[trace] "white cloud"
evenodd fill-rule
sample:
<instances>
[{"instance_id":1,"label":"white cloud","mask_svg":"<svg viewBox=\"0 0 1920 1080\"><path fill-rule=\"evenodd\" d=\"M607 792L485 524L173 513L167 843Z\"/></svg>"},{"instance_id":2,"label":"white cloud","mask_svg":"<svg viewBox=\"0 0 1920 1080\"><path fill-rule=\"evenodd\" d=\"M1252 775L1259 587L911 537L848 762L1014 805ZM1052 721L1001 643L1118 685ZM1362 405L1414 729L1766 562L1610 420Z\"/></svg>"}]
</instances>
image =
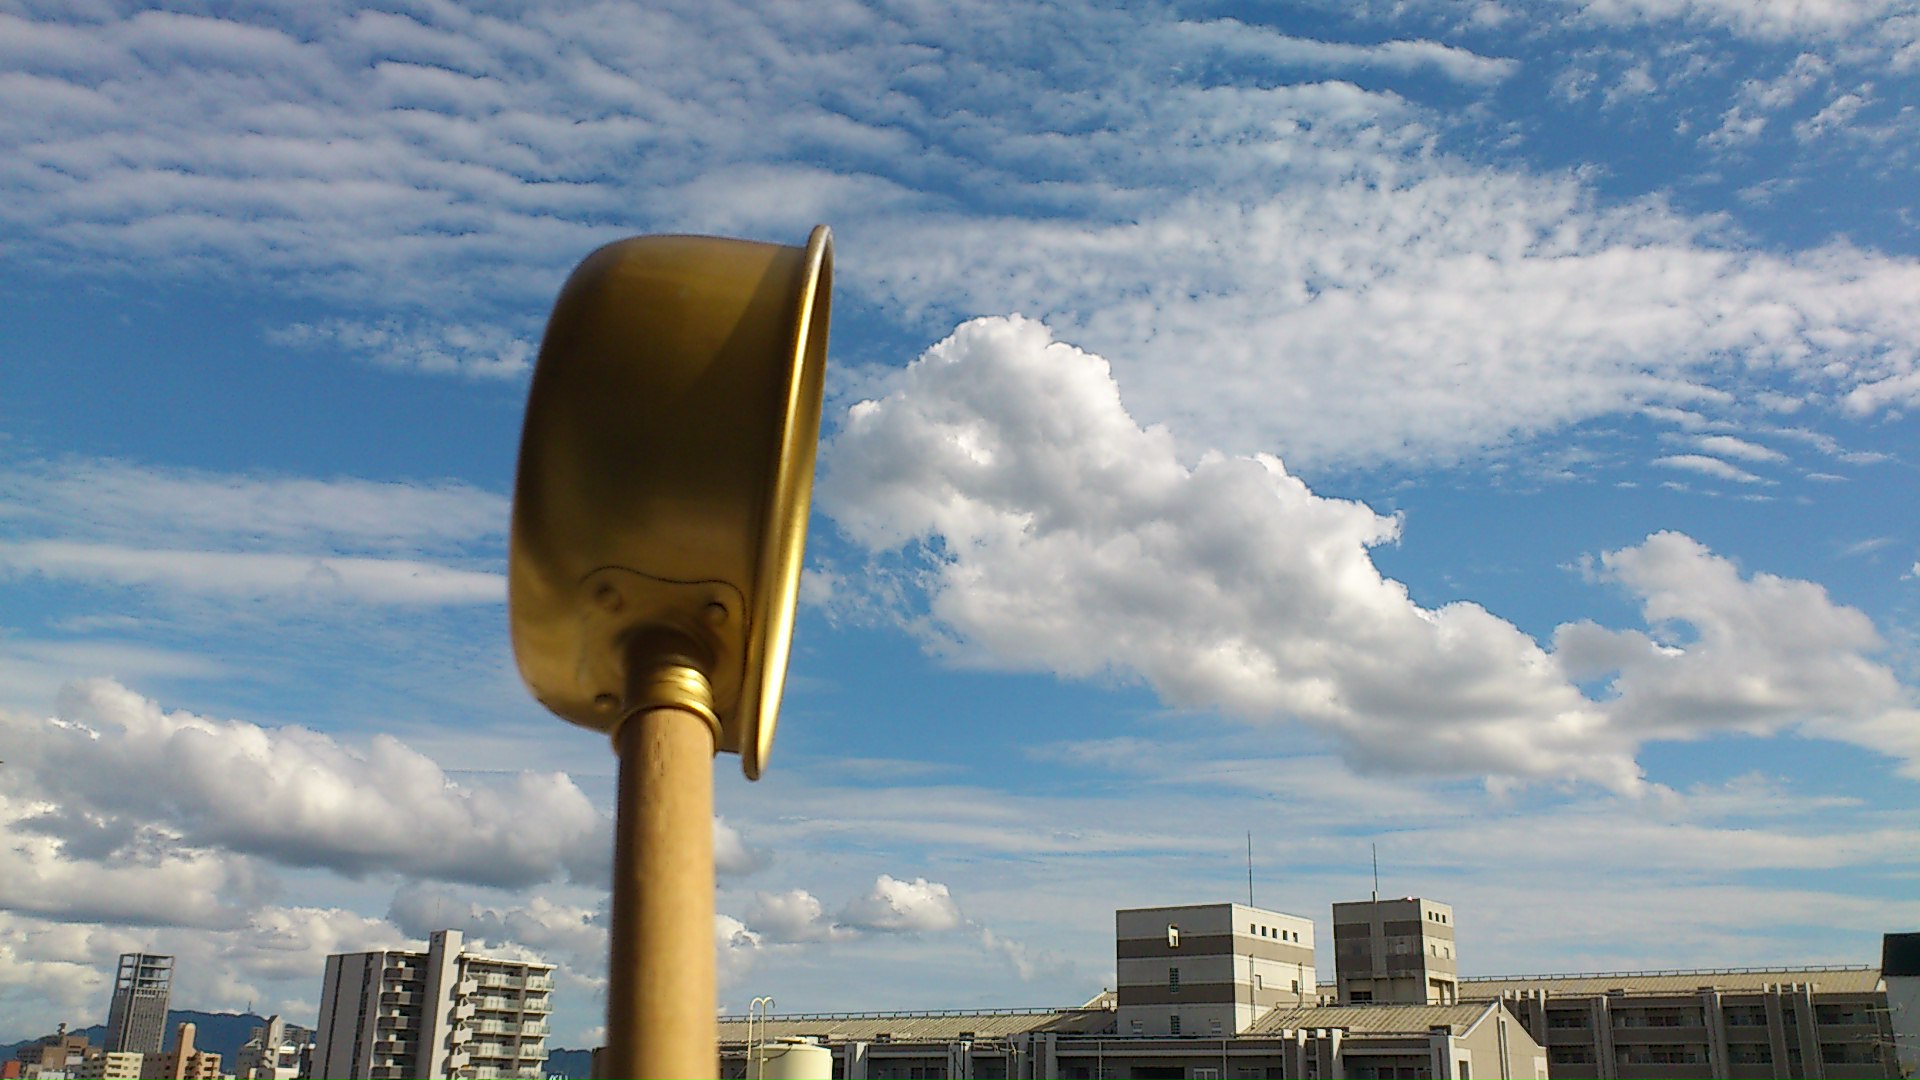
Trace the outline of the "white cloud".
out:
<instances>
[{"instance_id":1,"label":"white cloud","mask_svg":"<svg viewBox=\"0 0 1920 1080\"><path fill-rule=\"evenodd\" d=\"M752 927L762 940L781 943L814 942L850 938L859 933L855 928L836 924L826 913L820 901L805 889L796 888L782 892L758 892L743 914L745 924Z\"/></svg>"},{"instance_id":2,"label":"white cloud","mask_svg":"<svg viewBox=\"0 0 1920 1080\"><path fill-rule=\"evenodd\" d=\"M1869 101L1858 93L1845 93L1837 97L1812 117L1795 124L1793 129L1795 137L1804 142L1821 137L1830 132L1848 128Z\"/></svg>"},{"instance_id":3,"label":"white cloud","mask_svg":"<svg viewBox=\"0 0 1920 1080\"><path fill-rule=\"evenodd\" d=\"M466 325L406 325L392 318L376 323L335 319L313 324L296 323L267 335L276 344L310 348L332 345L363 355L378 364L432 374L452 373L483 378L515 378L531 370L535 346L524 337L492 326Z\"/></svg>"},{"instance_id":4,"label":"white cloud","mask_svg":"<svg viewBox=\"0 0 1920 1080\"><path fill-rule=\"evenodd\" d=\"M1705 435L1693 439L1694 445L1707 454L1723 457L1735 457L1754 462L1781 462L1786 460L1786 455L1765 446L1732 436L1724 435Z\"/></svg>"},{"instance_id":5,"label":"white cloud","mask_svg":"<svg viewBox=\"0 0 1920 1080\"><path fill-rule=\"evenodd\" d=\"M1359 45L1295 37L1227 18L1209 21L1174 23L1171 32L1178 40L1244 59L1254 59L1323 71L1380 69L1407 72L1429 69L1466 84L1493 84L1509 76L1519 65L1511 59L1484 57L1465 49L1433 41L1397 40L1377 44Z\"/></svg>"},{"instance_id":6,"label":"white cloud","mask_svg":"<svg viewBox=\"0 0 1920 1080\"><path fill-rule=\"evenodd\" d=\"M1722 729L1766 735L1798 724L1810 733L1848 740L1906 761L1905 771L1920 776L1920 714L1912 706L1912 694L1887 667L1868 658L1885 647L1871 621L1858 610L1834 603L1820 585L1759 573L1744 578L1733 564L1679 533L1659 533L1638 546L1604 554L1596 570L1601 578L1621 585L1638 598L1652 633L1602 630L1590 623L1564 624L1555 634L1556 654L1568 669L1587 679L1612 671L1607 709L1614 725L1655 737L1686 738Z\"/></svg>"},{"instance_id":7,"label":"white cloud","mask_svg":"<svg viewBox=\"0 0 1920 1080\"><path fill-rule=\"evenodd\" d=\"M1653 464L1668 468L1683 470L1720 479L1744 483L1763 483L1763 478L1715 457L1699 454L1666 455L1654 460Z\"/></svg>"},{"instance_id":8,"label":"white cloud","mask_svg":"<svg viewBox=\"0 0 1920 1080\"><path fill-rule=\"evenodd\" d=\"M951 930L961 925L964 920L946 885L921 878L905 881L881 874L869 892L849 903L839 917L846 924L866 931L892 933L927 933Z\"/></svg>"},{"instance_id":9,"label":"white cloud","mask_svg":"<svg viewBox=\"0 0 1920 1080\"><path fill-rule=\"evenodd\" d=\"M1357 767L1404 773L1582 779L1629 791L1639 784L1633 749L1647 738L1687 738L1719 730L1775 730L1838 712L1855 718L1858 742L1901 756L1906 743L1860 727L1864 717L1883 718L1905 692L1886 669L1865 658L1879 646L1863 614L1828 602L1817 586L1760 575L1747 582L1692 541L1667 533L1602 557L1607 577L1643 596L1650 625L1684 622L1702 635L1693 645L1579 624L1560 628L1553 652L1471 602L1422 609L1372 564L1369 548L1400 539L1399 523L1360 504L1317 496L1274 459L1206 455L1192 468L1181 464L1169 433L1133 421L1103 360L1055 341L1042 324L1017 318L969 322L886 383L883 396L855 404L824 451L820 503L846 535L875 555L870 574L925 591L925 615L905 616L934 649L962 662L1086 677L1141 678L1173 707L1218 710L1253 720L1296 718L1337 739ZM1612 696L1595 701L1574 685L1619 670ZM1651 569L1685 563L1693 571L1662 583ZM1786 606L1760 624L1739 611Z\"/></svg>"},{"instance_id":10,"label":"white cloud","mask_svg":"<svg viewBox=\"0 0 1920 1080\"><path fill-rule=\"evenodd\" d=\"M139 540L150 546L234 545L333 549L341 552L456 551L478 542L501 542L508 528L509 500L462 483L421 484L227 473L143 465L113 459L68 458L53 462L11 462L0 473L0 513L36 530L127 543Z\"/></svg>"},{"instance_id":11,"label":"white cloud","mask_svg":"<svg viewBox=\"0 0 1920 1080\"><path fill-rule=\"evenodd\" d=\"M399 887L388 910L387 919L410 938L423 939L438 929L458 929L472 939L472 946L496 953L513 946L524 950L530 958L566 966L572 974L592 978L605 970L608 945L605 912L558 903L542 895L530 896L524 903L490 906L469 899L447 887L413 881Z\"/></svg>"},{"instance_id":12,"label":"white cloud","mask_svg":"<svg viewBox=\"0 0 1920 1080\"><path fill-rule=\"evenodd\" d=\"M395 874L509 886L556 879L603 880L610 849L610 825L565 774L523 772L490 786L455 785L433 761L382 734L360 749L299 727L274 729L171 712L107 679L74 684L63 694L53 719L0 711L9 785L19 798L46 804L39 828L49 839L41 863L74 875L151 849L162 867L198 868L199 874L232 874L231 854L245 855L291 867L324 867L346 875ZM159 895L131 894L116 903L169 903L163 889ZM217 894L229 887L210 880L204 890Z\"/></svg>"},{"instance_id":13,"label":"white cloud","mask_svg":"<svg viewBox=\"0 0 1920 1080\"><path fill-rule=\"evenodd\" d=\"M87 584L146 587L248 600L289 599L311 602L335 601L379 605L502 604L505 598L505 576L400 559L144 549L55 541L0 543L0 572L37 575Z\"/></svg>"}]
</instances>

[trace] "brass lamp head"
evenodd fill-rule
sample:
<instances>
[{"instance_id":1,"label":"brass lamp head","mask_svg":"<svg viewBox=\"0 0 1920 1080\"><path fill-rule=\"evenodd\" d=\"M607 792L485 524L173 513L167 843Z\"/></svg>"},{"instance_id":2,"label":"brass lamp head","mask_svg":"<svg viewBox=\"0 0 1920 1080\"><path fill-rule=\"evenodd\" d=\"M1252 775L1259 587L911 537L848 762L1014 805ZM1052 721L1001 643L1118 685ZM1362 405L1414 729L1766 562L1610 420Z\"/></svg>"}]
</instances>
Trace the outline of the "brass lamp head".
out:
<instances>
[{"instance_id":1,"label":"brass lamp head","mask_svg":"<svg viewBox=\"0 0 1920 1080\"><path fill-rule=\"evenodd\" d=\"M820 225L803 248L707 237L649 236L618 241L590 254L566 281L553 310L532 382L519 457L509 555L509 608L512 640L522 678L538 700L566 720L609 733L632 711L661 701L646 669L698 669L710 686L717 748L740 753L746 777L757 780L770 750L788 660L819 432L831 292L831 232Z\"/></svg>"}]
</instances>

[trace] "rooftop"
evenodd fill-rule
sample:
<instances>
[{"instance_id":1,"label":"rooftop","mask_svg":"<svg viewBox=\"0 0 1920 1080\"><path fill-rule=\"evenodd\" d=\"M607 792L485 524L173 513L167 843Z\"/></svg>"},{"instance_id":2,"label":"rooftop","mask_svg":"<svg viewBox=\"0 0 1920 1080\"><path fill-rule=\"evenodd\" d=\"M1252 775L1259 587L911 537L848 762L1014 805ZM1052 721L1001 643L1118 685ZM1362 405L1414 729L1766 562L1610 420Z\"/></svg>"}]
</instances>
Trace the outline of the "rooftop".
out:
<instances>
[{"instance_id":1,"label":"rooftop","mask_svg":"<svg viewBox=\"0 0 1920 1080\"><path fill-rule=\"evenodd\" d=\"M1768 967L1722 968L1463 977L1459 979L1459 995L1464 999L1484 1000L1541 988L1554 995L1594 994L1621 990L1629 994L1690 992L1709 987L1720 990L1760 990L1771 984L1790 983L1812 984L1819 991L1871 993L1881 986L1881 971L1875 966L1778 966Z\"/></svg>"}]
</instances>

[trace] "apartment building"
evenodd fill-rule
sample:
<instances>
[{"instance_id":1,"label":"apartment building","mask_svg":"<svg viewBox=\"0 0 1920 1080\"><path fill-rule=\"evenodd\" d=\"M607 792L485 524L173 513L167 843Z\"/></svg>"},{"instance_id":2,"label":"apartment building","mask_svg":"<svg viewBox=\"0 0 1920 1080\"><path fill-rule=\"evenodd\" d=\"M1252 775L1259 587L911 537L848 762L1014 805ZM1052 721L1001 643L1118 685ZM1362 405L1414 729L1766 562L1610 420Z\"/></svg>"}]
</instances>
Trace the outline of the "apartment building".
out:
<instances>
[{"instance_id":1,"label":"apartment building","mask_svg":"<svg viewBox=\"0 0 1920 1080\"><path fill-rule=\"evenodd\" d=\"M107 1052L133 1052L158 1055L164 1045L174 957L144 953L130 953L120 955L110 1007L105 1047Z\"/></svg>"},{"instance_id":2,"label":"apartment building","mask_svg":"<svg viewBox=\"0 0 1920 1080\"><path fill-rule=\"evenodd\" d=\"M69 1067L68 1074L73 1080L138 1080L142 1077L145 1055L135 1052L95 1053L78 1064Z\"/></svg>"},{"instance_id":3,"label":"apartment building","mask_svg":"<svg viewBox=\"0 0 1920 1080\"><path fill-rule=\"evenodd\" d=\"M249 1041L239 1048L235 1065L236 1080L292 1080L309 1075L310 1058L314 1042L314 1030L285 1022L278 1014L269 1017L266 1024L253 1030Z\"/></svg>"},{"instance_id":4,"label":"apartment building","mask_svg":"<svg viewBox=\"0 0 1920 1080\"><path fill-rule=\"evenodd\" d=\"M199 1050L196 1045L197 1026L191 1022L182 1022L177 1027L173 1049L159 1053L142 1055L140 1074L143 1080L220 1080L223 1075L220 1053Z\"/></svg>"},{"instance_id":5,"label":"apartment building","mask_svg":"<svg viewBox=\"0 0 1920 1080\"><path fill-rule=\"evenodd\" d=\"M313 1075L346 1080L398 1080L404 1078L483 1080L500 1077L541 1077L544 1068L554 965L497 958L464 952L461 931L443 930L431 934L426 951L390 950L329 956L326 964L313 1061Z\"/></svg>"},{"instance_id":6,"label":"apartment building","mask_svg":"<svg viewBox=\"0 0 1920 1080\"><path fill-rule=\"evenodd\" d=\"M1314 929L1311 919L1241 904L1227 903L1118 910L1115 917L1118 1033L1144 1036L1231 1035L1246 1031L1260 1016L1276 1006L1312 1004L1315 984Z\"/></svg>"},{"instance_id":7,"label":"apartment building","mask_svg":"<svg viewBox=\"0 0 1920 1080\"><path fill-rule=\"evenodd\" d=\"M1452 907L1435 901L1409 897L1399 899L1333 903L1332 907L1337 1000L1342 1005L1376 1003L1444 1005L1458 1003L1458 980Z\"/></svg>"}]
</instances>

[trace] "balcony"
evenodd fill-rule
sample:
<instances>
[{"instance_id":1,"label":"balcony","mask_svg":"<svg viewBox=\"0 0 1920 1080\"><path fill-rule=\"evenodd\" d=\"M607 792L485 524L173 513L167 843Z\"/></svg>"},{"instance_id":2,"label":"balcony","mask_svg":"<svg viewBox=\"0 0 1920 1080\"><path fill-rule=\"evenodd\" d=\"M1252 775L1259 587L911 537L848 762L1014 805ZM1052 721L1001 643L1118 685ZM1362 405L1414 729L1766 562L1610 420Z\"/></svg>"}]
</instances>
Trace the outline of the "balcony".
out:
<instances>
[{"instance_id":1,"label":"balcony","mask_svg":"<svg viewBox=\"0 0 1920 1080\"><path fill-rule=\"evenodd\" d=\"M537 1043L521 1043L518 1052L518 1056L523 1059L531 1060L535 1059L544 1060L546 1053L543 1046Z\"/></svg>"},{"instance_id":2,"label":"balcony","mask_svg":"<svg viewBox=\"0 0 1920 1080\"><path fill-rule=\"evenodd\" d=\"M549 1034L549 1025L543 1021L528 1021L520 1025L518 1033L524 1037L543 1037Z\"/></svg>"},{"instance_id":3,"label":"balcony","mask_svg":"<svg viewBox=\"0 0 1920 1080\"><path fill-rule=\"evenodd\" d=\"M545 997L527 997L524 1002L524 1011L531 1013L549 1013L551 1009L550 1000Z\"/></svg>"},{"instance_id":4,"label":"balcony","mask_svg":"<svg viewBox=\"0 0 1920 1080\"><path fill-rule=\"evenodd\" d=\"M554 987L554 981L550 975L535 975L528 977L525 981L525 988L530 991L551 991Z\"/></svg>"}]
</instances>

